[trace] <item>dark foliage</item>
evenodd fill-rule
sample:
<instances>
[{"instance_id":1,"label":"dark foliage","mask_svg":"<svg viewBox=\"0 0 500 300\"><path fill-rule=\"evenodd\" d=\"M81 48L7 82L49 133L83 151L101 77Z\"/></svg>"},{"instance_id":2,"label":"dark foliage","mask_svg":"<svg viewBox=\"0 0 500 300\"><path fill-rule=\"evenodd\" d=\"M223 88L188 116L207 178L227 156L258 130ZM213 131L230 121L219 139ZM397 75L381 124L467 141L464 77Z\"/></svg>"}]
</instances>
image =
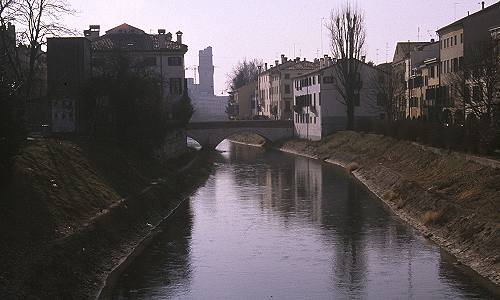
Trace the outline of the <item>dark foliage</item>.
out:
<instances>
[{"instance_id":1,"label":"dark foliage","mask_svg":"<svg viewBox=\"0 0 500 300\"><path fill-rule=\"evenodd\" d=\"M5 179L10 177L12 158L16 155L26 139L26 129L23 121L24 109L24 102L18 92L19 92L15 82L9 80L0 73L0 182L5 182Z\"/></svg>"},{"instance_id":2,"label":"dark foliage","mask_svg":"<svg viewBox=\"0 0 500 300\"><path fill-rule=\"evenodd\" d=\"M186 90L185 91L182 97L178 102L174 103L173 109L173 113L174 117L179 123L182 127L188 124L194 112L194 109L192 105L191 100Z\"/></svg>"},{"instance_id":3,"label":"dark foliage","mask_svg":"<svg viewBox=\"0 0 500 300\"><path fill-rule=\"evenodd\" d=\"M434 147L466 152L484 154L488 154L492 153L494 149L499 147L498 140L498 133L492 139L482 139L479 133L482 126L480 121L473 118L468 118L465 125L461 124L451 124L421 120L398 120L391 122L380 120L359 120L356 124L356 131L379 134L392 137L401 140L405 140L415 142Z\"/></svg>"},{"instance_id":4,"label":"dark foliage","mask_svg":"<svg viewBox=\"0 0 500 300\"><path fill-rule=\"evenodd\" d=\"M161 92L161 80L155 74L147 72L140 68L136 68L126 56L117 53L115 57L106 62L99 71L87 84L84 95L88 104L85 111L86 117L89 121L90 133L94 136L102 136L115 138L122 142L138 147L143 150L150 150L162 144L167 131L178 123L168 120L166 106L163 102Z\"/></svg>"}]
</instances>

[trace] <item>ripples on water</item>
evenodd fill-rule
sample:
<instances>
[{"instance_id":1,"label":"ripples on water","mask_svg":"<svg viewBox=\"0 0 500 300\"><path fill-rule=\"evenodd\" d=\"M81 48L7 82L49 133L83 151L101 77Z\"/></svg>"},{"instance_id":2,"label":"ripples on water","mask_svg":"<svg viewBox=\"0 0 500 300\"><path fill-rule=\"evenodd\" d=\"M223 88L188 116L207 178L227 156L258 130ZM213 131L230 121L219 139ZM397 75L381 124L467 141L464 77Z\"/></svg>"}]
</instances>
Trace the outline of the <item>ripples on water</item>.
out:
<instances>
[{"instance_id":1,"label":"ripples on water","mask_svg":"<svg viewBox=\"0 0 500 300\"><path fill-rule=\"evenodd\" d=\"M361 299L444 299L493 298L476 280L454 266L453 261L438 248L385 209L383 204L341 170L317 161L272 151L230 144L224 141L218 148L229 152L214 154L215 170L206 183L164 226L164 231L156 240L124 273L114 291L114 299Z\"/></svg>"}]
</instances>

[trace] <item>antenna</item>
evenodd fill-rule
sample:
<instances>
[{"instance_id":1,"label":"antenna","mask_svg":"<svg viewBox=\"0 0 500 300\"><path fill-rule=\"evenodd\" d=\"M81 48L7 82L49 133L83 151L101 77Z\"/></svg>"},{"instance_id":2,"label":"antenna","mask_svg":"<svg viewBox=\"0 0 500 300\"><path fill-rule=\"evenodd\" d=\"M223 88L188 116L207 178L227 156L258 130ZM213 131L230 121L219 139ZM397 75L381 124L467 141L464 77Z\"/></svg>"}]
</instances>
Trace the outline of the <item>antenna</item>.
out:
<instances>
[{"instance_id":1,"label":"antenna","mask_svg":"<svg viewBox=\"0 0 500 300\"><path fill-rule=\"evenodd\" d=\"M379 48L377 48L376 51L376 63L378 66L379 60Z\"/></svg>"},{"instance_id":2,"label":"antenna","mask_svg":"<svg viewBox=\"0 0 500 300\"><path fill-rule=\"evenodd\" d=\"M417 41L420 41L420 27L418 27L417 36Z\"/></svg>"},{"instance_id":3,"label":"antenna","mask_svg":"<svg viewBox=\"0 0 500 300\"><path fill-rule=\"evenodd\" d=\"M386 63L388 63L388 55L389 47L387 41L386 43Z\"/></svg>"},{"instance_id":4,"label":"antenna","mask_svg":"<svg viewBox=\"0 0 500 300\"><path fill-rule=\"evenodd\" d=\"M461 4L457 2L452 3L454 4L454 18L456 21L457 17L457 5Z\"/></svg>"}]
</instances>

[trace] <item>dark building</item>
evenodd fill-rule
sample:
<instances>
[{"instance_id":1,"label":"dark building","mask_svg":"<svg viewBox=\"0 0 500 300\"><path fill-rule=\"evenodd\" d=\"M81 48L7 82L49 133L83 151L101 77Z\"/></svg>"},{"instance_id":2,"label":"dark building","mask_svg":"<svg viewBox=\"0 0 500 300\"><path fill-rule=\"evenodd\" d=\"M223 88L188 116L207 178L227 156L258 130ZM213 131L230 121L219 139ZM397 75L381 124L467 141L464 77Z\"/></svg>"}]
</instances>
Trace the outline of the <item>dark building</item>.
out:
<instances>
[{"instance_id":1,"label":"dark building","mask_svg":"<svg viewBox=\"0 0 500 300\"><path fill-rule=\"evenodd\" d=\"M88 122L83 116L85 109L85 102L82 96L85 82L90 78L91 72L91 61L90 42L87 38L81 37L73 38L49 38L47 42L48 85L48 96L51 101L52 113L52 131L57 133L68 132L86 133L88 129Z\"/></svg>"}]
</instances>

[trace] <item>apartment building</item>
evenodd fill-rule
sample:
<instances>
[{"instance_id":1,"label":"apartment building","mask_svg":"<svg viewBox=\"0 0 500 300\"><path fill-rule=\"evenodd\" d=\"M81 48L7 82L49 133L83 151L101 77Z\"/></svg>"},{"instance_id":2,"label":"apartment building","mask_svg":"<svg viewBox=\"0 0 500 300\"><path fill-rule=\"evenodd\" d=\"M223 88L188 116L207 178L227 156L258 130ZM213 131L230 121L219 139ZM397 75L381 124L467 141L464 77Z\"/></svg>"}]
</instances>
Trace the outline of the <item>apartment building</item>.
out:
<instances>
[{"instance_id":1,"label":"apartment building","mask_svg":"<svg viewBox=\"0 0 500 300\"><path fill-rule=\"evenodd\" d=\"M446 103L449 111L452 115L462 108L459 97L451 88L454 78L453 74L462 68L466 64L472 63L476 58L479 49L491 41L491 36L490 29L498 24L500 17L500 1L488 7L482 1L482 9L479 11L441 28L437 32L439 36L440 50L440 69L441 83L446 92Z\"/></svg>"},{"instance_id":2,"label":"apartment building","mask_svg":"<svg viewBox=\"0 0 500 300\"><path fill-rule=\"evenodd\" d=\"M347 122L346 106L342 103L343 99L338 90L338 65L330 58L320 60L320 69L298 76L294 80L294 122L295 132L298 137L316 141L336 131L345 129ZM375 82L382 75L382 71L375 67L359 61L360 65L359 75L361 88L357 92L357 96L355 104L355 118L358 123L364 119L385 118L382 106L377 101L377 96L379 91Z\"/></svg>"},{"instance_id":3,"label":"apartment building","mask_svg":"<svg viewBox=\"0 0 500 300\"><path fill-rule=\"evenodd\" d=\"M405 80L407 83L406 105L407 109L405 116L412 119L426 117L430 107L438 104L433 96L432 89L439 89L439 74L438 70L439 52L439 43L431 39L431 42L421 46L418 46L411 50L405 63L408 67L405 73ZM427 90L431 91L428 94Z\"/></svg>"},{"instance_id":4,"label":"apartment building","mask_svg":"<svg viewBox=\"0 0 500 300\"><path fill-rule=\"evenodd\" d=\"M281 62L277 60L268 68L267 62L258 77L258 98L260 114L268 117L272 119L285 120L291 120L293 116L293 91L292 87L293 83L293 78L318 68L319 63L310 62L305 59L301 61L299 57L294 60L289 60L285 55L281 55Z\"/></svg>"},{"instance_id":5,"label":"apartment building","mask_svg":"<svg viewBox=\"0 0 500 300\"><path fill-rule=\"evenodd\" d=\"M415 49L429 44L431 42L420 42L409 41L405 42L397 42L392 63L393 80L398 84L403 85L401 89L407 90L408 88L409 75L411 74L411 61L411 54ZM400 96L395 104L395 108L394 117L398 119L403 119L408 117L410 110L411 112L408 91L405 94Z\"/></svg>"}]
</instances>

